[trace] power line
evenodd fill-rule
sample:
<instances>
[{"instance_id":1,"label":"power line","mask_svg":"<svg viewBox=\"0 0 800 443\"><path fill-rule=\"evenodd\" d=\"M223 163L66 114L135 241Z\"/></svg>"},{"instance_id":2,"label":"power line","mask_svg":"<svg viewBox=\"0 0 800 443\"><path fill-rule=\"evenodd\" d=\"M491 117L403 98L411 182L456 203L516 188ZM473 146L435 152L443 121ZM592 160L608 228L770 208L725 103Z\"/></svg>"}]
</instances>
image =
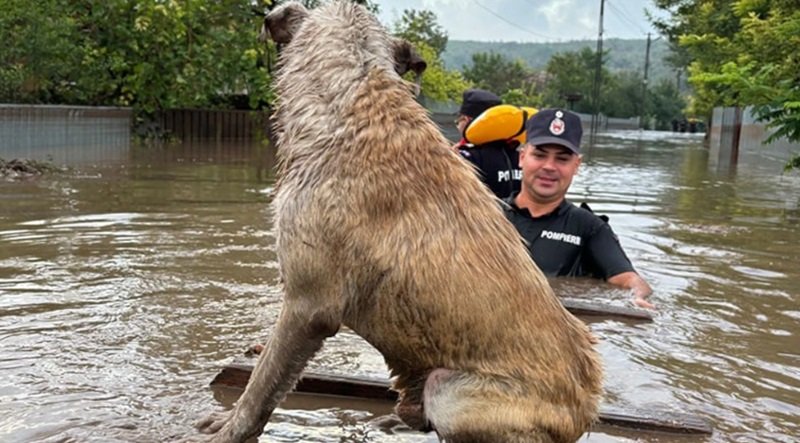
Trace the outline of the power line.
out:
<instances>
[{"instance_id":1,"label":"power line","mask_svg":"<svg viewBox=\"0 0 800 443\"><path fill-rule=\"evenodd\" d=\"M615 13L618 17L639 30L643 35L648 33L638 24L633 20L622 10L618 8L609 0L607 4Z\"/></svg>"},{"instance_id":2,"label":"power line","mask_svg":"<svg viewBox=\"0 0 800 443\"><path fill-rule=\"evenodd\" d=\"M608 5L614 11L616 16L627 24L638 29L645 36L647 33L636 21L631 19L629 15L623 9L619 9L622 7L617 7L610 2L612 1L608 0ZM527 3L533 6L541 6L533 0L523 0ZM605 29L604 32L608 32Z\"/></svg>"},{"instance_id":3,"label":"power line","mask_svg":"<svg viewBox=\"0 0 800 443\"><path fill-rule=\"evenodd\" d=\"M508 20L487 7L480 3L476 0L472 0L475 4L497 18L510 25L517 29L535 36L550 40L553 37L546 35L537 33L521 26Z\"/></svg>"}]
</instances>

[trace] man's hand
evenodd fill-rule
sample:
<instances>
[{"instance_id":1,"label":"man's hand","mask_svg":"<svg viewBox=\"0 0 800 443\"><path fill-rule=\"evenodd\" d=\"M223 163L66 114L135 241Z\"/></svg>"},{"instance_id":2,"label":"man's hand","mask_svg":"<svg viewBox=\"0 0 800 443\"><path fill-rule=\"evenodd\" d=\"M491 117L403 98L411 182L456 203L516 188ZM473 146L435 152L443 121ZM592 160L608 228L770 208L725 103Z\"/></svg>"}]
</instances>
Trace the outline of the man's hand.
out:
<instances>
[{"instance_id":1,"label":"man's hand","mask_svg":"<svg viewBox=\"0 0 800 443\"><path fill-rule=\"evenodd\" d=\"M655 305L649 302L643 297L637 296L635 294L633 302L635 306L642 308L648 309L655 310Z\"/></svg>"},{"instance_id":2,"label":"man's hand","mask_svg":"<svg viewBox=\"0 0 800 443\"><path fill-rule=\"evenodd\" d=\"M633 302L635 306L648 309L655 309L654 305L645 299L652 293L652 289L646 281L640 277L637 273L631 271L629 272L624 272L610 277L607 281L611 284L632 290L634 294L634 298Z\"/></svg>"}]
</instances>

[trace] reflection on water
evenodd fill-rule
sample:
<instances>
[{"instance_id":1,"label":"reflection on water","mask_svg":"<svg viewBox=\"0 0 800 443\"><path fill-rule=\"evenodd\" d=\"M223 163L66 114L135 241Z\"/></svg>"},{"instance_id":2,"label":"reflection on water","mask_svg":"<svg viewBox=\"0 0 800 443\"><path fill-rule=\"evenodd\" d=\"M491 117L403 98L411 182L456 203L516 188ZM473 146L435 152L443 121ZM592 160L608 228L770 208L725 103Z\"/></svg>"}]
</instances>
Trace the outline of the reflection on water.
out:
<instances>
[{"instance_id":1,"label":"reflection on water","mask_svg":"<svg viewBox=\"0 0 800 443\"><path fill-rule=\"evenodd\" d=\"M192 433L193 420L232 402L206 388L217 369L249 344L266 336L280 305L274 246L267 205L271 197L273 153L265 146L192 146L136 149L125 162L76 169L73 174L0 184L0 441L162 441ZM602 339L600 346L607 368L606 404L627 411L674 410L711 420L717 431L710 441L793 441L800 432L800 299L797 282L800 277L800 177L741 167L735 175L709 174L706 153L696 136L634 132L609 134L589 151L569 197L611 217L611 222L639 271L653 284L659 315L654 323L628 323L612 320L594 321L589 325ZM430 436L405 432L385 433L368 422L385 413L385 405L291 397L266 429L271 441L333 441L432 442ZM387 371L380 356L355 336L345 331L329 341L311 365L318 370L378 376ZM625 304L629 297L623 292L585 279L554 281L558 293ZM600 431L586 441L706 441L702 438Z\"/></svg>"}]
</instances>

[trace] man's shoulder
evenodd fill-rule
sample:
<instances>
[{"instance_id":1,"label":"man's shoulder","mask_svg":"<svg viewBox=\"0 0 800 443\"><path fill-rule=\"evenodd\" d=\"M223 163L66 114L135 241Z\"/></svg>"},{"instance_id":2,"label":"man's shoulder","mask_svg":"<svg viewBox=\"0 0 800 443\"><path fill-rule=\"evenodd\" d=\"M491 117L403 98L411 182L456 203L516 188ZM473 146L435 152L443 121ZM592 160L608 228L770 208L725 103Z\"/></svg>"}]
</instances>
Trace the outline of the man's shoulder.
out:
<instances>
[{"instance_id":1,"label":"man's shoulder","mask_svg":"<svg viewBox=\"0 0 800 443\"><path fill-rule=\"evenodd\" d=\"M560 212L563 217L568 217L570 221L593 229L593 230L606 224L608 220L608 217L598 215L586 204L577 205L571 202L565 200L566 203L564 208Z\"/></svg>"},{"instance_id":2,"label":"man's shoulder","mask_svg":"<svg viewBox=\"0 0 800 443\"><path fill-rule=\"evenodd\" d=\"M520 230L527 226L535 225L540 221L531 217L531 216L527 209L518 207L515 203L515 198L517 194L515 193L508 197L500 199L500 205L503 212L507 219L519 230Z\"/></svg>"},{"instance_id":3,"label":"man's shoulder","mask_svg":"<svg viewBox=\"0 0 800 443\"><path fill-rule=\"evenodd\" d=\"M565 205L566 209L570 214L571 216L584 218L591 219L597 218L593 211L584 203L579 205L565 199Z\"/></svg>"},{"instance_id":4,"label":"man's shoulder","mask_svg":"<svg viewBox=\"0 0 800 443\"><path fill-rule=\"evenodd\" d=\"M517 206L516 201L517 196L521 193L519 191L515 191L508 196L499 200L502 202L501 206L504 210L513 212L522 210Z\"/></svg>"},{"instance_id":5,"label":"man's shoulder","mask_svg":"<svg viewBox=\"0 0 800 443\"><path fill-rule=\"evenodd\" d=\"M512 194L511 196L504 198L500 199L500 204L501 208L505 214L507 218L512 218L519 208L517 208L514 202L514 197L515 199L516 194Z\"/></svg>"}]
</instances>

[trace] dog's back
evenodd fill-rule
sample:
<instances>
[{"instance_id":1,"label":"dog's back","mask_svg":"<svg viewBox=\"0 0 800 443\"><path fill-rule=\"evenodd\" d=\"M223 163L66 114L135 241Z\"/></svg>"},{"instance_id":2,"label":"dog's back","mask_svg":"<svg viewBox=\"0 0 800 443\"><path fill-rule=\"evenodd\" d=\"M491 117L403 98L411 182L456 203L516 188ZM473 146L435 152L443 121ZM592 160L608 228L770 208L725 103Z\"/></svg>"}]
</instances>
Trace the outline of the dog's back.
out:
<instances>
[{"instance_id":1,"label":"dog's back","mask_svg":"<svg viewBox=\"0 0 800 443\"><path fill-rule=\"evenodd\" d=\"M457 440L463 436L501 436L506 428L525 435L543 434L554 441L576 440L595 417L601 386L601 370L588 329L562 308L540 271L534 266L514 228L505 220L498 203L467 164L447 148L447 143L424 109L414 100L410 86L393 71L391 38L365 9L342 2L311 11L283 52L277 86L280 99L277 124L281 170L275 206L279 256L288 287L298 291L317 291L343 298L342 320L381 351L396 377L397 390L421 390L429 373L441 367L453 372L431 390L425 414L440 433Z\"/></svg>"}]
</instances>

